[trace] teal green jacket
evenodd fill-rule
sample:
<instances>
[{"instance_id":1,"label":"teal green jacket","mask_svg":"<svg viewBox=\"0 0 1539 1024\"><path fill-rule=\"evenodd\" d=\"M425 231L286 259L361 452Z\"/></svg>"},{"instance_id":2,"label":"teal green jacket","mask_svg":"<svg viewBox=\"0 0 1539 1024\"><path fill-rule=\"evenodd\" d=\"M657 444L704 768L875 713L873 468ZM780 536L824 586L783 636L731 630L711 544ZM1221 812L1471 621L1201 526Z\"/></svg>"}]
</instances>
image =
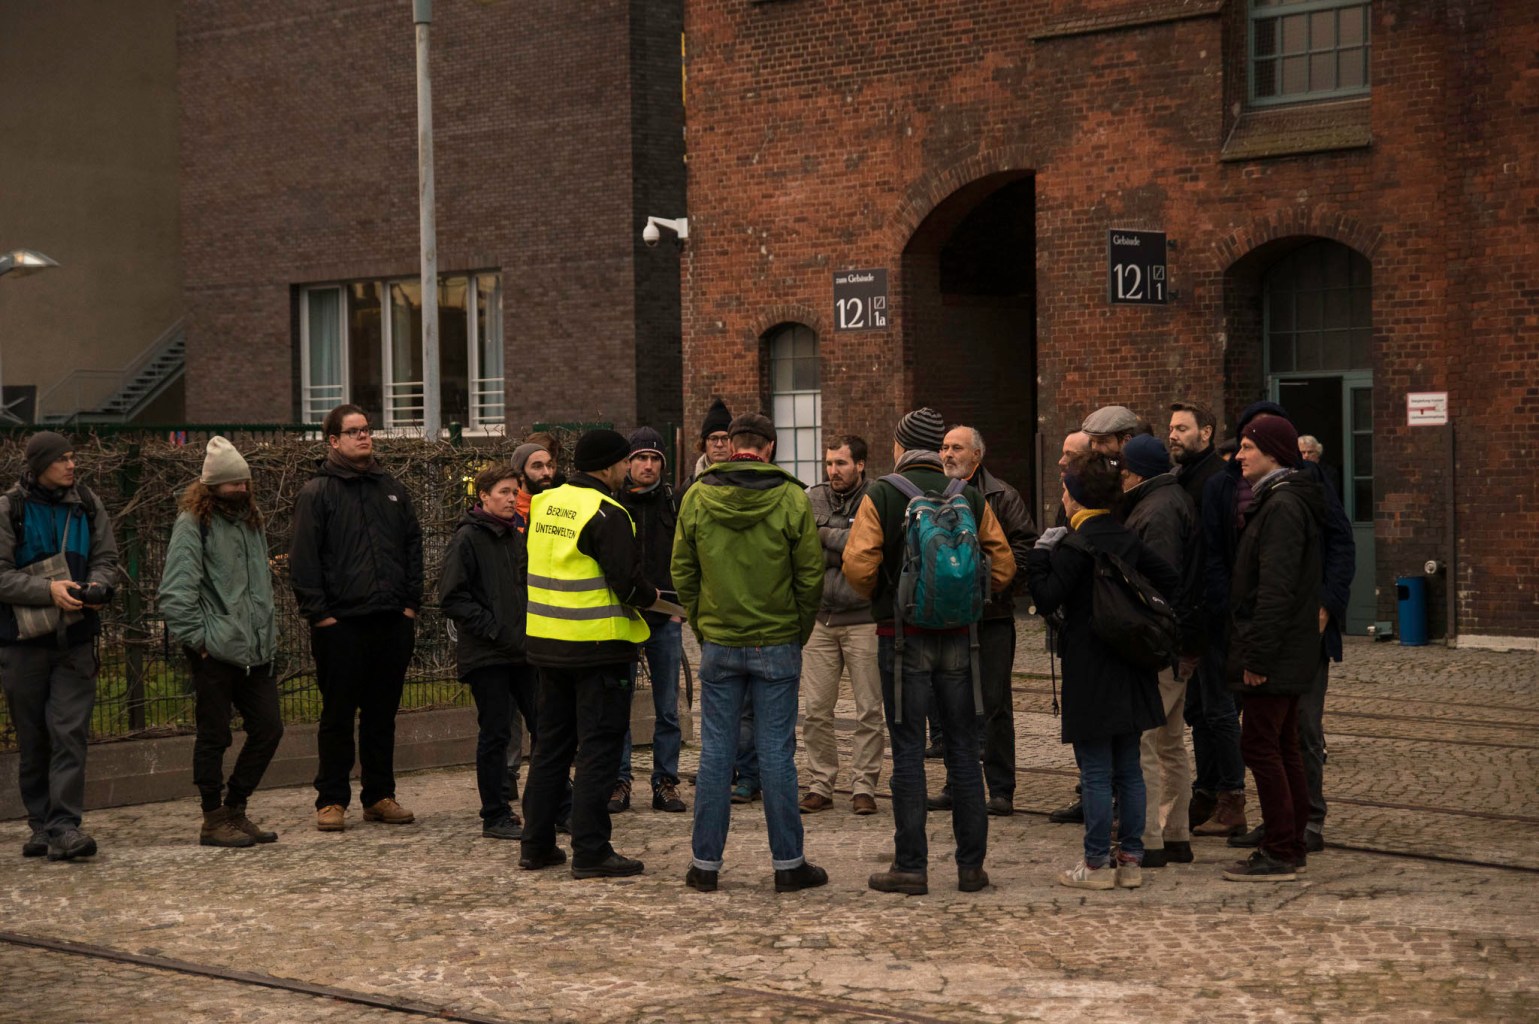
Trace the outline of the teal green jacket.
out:
<instances>
[{"instance_id":1,"label":"teal green jacket","mask_svg":"<svg viewBox=\"0 0 1539 1024\"><path fill-rule=\"evenodd\" d=\"M178 516L172 531L158 595L160 611L173 637L194 650L206 650L211 658L246 669L271 663L275 655L276 637L274 599L266 539L261 531L217 513L210 514L206 539L197 518L186 510Z\"/></svg>"},{"instance_id":2,"label":"teal green jacket","mask_svg":"<svg viewBox=\"0 0 1539 1024\"><path fill-rule=\"evenodd\" d=\"M731 647L767 646L805 642L811 635L823 591L823 553L810 504L800 481L776 465L753 462L731 462L709 467L685 493L676 531L671 566L672 578L697 639Z\"/></svg>"}]
</instances>

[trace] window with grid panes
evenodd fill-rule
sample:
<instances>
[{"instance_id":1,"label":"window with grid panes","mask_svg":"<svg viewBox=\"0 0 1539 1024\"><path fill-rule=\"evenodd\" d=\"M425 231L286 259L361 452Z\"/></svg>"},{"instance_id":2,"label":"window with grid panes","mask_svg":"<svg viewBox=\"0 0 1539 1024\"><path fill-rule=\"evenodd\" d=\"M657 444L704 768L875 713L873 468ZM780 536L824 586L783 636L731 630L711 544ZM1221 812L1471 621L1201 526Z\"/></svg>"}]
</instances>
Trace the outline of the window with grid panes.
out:
<instances>
[{"instance_id":1,"label":"window with grid panes","mask_svg":"<svg viewBox=\"0 0 1539 1024\"><path fill-rule=\"evenodd\" d=\"M1264 313L1268 373L1331 372L1371 368L1372 302L1371 266L1365 256L1335 241L1323 240L1304 245L1278 261L1267 273L1264 288Z\"/></svg>"},{"instance_id":2,"label":"window with grid panes","mask_svg":"<svg viewBox=\"0 0 1539 1024\"><path fill-rule=\"evenodd\" d=\"M811 328L799 323L786 323L771 329L765 336L765 348L769 359L772 399L771 414L777 430L776 462L808 486L821 480L822 457L820 376L817 335Z\"/></svg>"},{"instance_id":3,"label":"window with grid panes","mask_svg":"<svg viewBox=\"0 0 1539 1024\"><path fill-rule=\"evenodd\" d=\"M1367 93L1370 80L1370 4L1364 0L1249 0L1249 97L1254 104L1261 105L1343 97Z\"/></svg>"}]
</instances>

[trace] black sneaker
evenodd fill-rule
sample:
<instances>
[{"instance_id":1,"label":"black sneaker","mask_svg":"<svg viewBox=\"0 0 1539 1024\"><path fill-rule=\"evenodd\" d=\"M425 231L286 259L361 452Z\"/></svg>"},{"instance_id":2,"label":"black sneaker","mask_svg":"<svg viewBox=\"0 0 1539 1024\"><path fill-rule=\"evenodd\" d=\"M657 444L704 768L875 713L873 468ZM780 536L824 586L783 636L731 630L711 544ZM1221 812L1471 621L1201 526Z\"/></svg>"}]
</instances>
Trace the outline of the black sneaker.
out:
<instances>
[{"instance_id":1,"label":"black sneaker","mask_svg":"<svg viewBox=\"0 0 1539 1024\"><path fill-rule=\"evenodd\" d=\"M679 795L677 787L677 783L666 780L653 788L652 809L673 813L684 812L688 807Z\"/></svg>"},{"instance_id":2,"label":"black sneaker","mask_svg":"<svg viewBox=\"0 0 1539 1024\"><path fill-rule=\"evenodd\" d=\"M1232 836L1227 839L1227 845L1233 848L1252 849L1259 848L1265 836L1265 828L1264 823L1258 825L1249 831L1236 836Z\"/></svg>"},{"instance_id":3,"label":"black sneaker","mask_svg":"<svg viewBox=\"0 0 1539 1024\"><path fill-rule=\"evenodd\" d=\"M1312 829L1306 829L1305 834L1305 847L1306 853L1314 853L1323 852L1324 848L1323 833Z\"/></svg>"},{"instance_id":4,"label":"black sneaker","mask_svg":"<svg viewBox=\"0 0 1539 1024\"><path fill-rule=\"evenodd\" d=\"M1234 881L1271 882L1294 881L1297 877L1295 864L1274 859L1258 848L1247 860L1234 863L1223 871L1223 878Z\"/></svg>"},{"instance_id":5,"label":"black sneaker","mask_svg":"<svg viewBox=\"0 0 1539 1024\"><path fill-rule=\"evenodd\" d=\"M1048 816L1049 821L1055 823L1069 823L1082 824L1084 819L1082 802L1077 799L1070 804L1051 812Z\"/></svg>"},{"instance_id":6,"label":"black sneaker","mask_svg":"<svg viewBox=\"0 0 1539 1024\"><path fill-rule=\"evenodd\" d=\"M522 824L514 815L483 825L482 837L503 840L522 840Z\"/></svg>"},{"instance_id":7,"label":"black sneaker","mask_svg":"<svg viewBox=\"0 0 1539 1024\"><path fill-rule=\"evenodd\" d=\"M565 863L567 859L565 851L558 847L551 847L545 850L535 850L525 846L521 849L521 853L518 863L519 867L524 870L537 870Z\"/></svg>"},{"instance_id":8,"label":"black sneaker","mask_svg":"<svg viewBox=\"0 0 1539 1024\"><path fill-rule=\"evenodd\" d=\"M47 856L50 861L69 860L94 856L97 852L97 844L93 838L76 828L71 828L58 835L51 835L48 840Z\"/></svg>"},{"instance_id":9,"label":"black sneaker","mask_svg":"<svg viewBox=\"0 0 1539 1024\"><path fill-rule=\"evenodd\" d=\"M31 858L44 856L48 853L49 837L46 830L41 828L33 831L29 839L23 843L21 850L23 856Z\"/></svg>"},{"instance_id":10,"label":"black sneaker","mask_svg":"<svg viewBox=\"0 0 1539 1024\"><path fill-rule=\"evenodd\" d=\"M586 866L579 866L574 863L571 869L572 878L583 879L606 877L624 877L642 873L644 866L642 861L624 856L617 853L613 853L597 864Z\"/></svg>"},{"instance_id":11,"label":"black sneaker","mask_svg":"<svg viewBox=\"0 0 1539 1024\"><path fill-rule=\"evenodd\" d=\"M718 887L718 876L719 872L702 869L692 865L688 870L685 877L685 885L701 893L716 892Z\"/></svg>"},{"instance_id":12,"label":"black sneaker","mask_svg":"<svg viewBox=\"0 0 1539 1024\"><path fill-rule=\"evenodd\" d=\"M951 792L948 788L943 788L940 794L936 796L927 798L926 805L928 810L935 811L950 810L953 806L953 798Z\"/></svg>"},{"instance_id":13,"label":"black sneaker","mask_svg":"<svg viewBox=\"0 0 1539 1024\"><path fill-rule=\"evenodd\" d=\"M938 743L933 743L925 748L923 755L925 759L944 759L944 748L942 744Z\"/></svg>"},{"instance_id":14,"label":"black sneaker","mask_svg":"<svg viewBox=\"0 0 1539 1024\"><path fill-rule=\"evenodd\" d=\"M1195 860L1190 841L1166 841L1165 848L1166 859L1168 863L1191 863Z\"/></svg>"},{"instance_id":15,"label":"black sneaker","mask_svg":"<svg viewBox=\"0 0 1539 1024\"><path fill-rule=\"evenodd\" d=\"M795 868L775 871L774 876L775 889L777 893L793 892L825 885L829 879L826 870L805 861Z\"/></svg>"}]
</instances>

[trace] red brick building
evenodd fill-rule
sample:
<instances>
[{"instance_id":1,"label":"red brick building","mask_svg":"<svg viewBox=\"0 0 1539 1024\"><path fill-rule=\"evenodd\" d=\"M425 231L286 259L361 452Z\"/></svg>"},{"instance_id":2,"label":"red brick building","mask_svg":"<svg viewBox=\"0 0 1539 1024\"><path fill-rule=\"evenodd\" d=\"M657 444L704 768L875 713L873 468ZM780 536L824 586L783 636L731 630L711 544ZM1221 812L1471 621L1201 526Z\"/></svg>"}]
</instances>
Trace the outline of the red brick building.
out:
<instances>
[{"instance_id":1,"label":"red brick building","mask_svg":"<svg viewBox=\"0 0 1539 1024\"><path fill-rule=\"evenodd\" d=\"M1429 577L1434 634L1452 610L1460 639L1539 637L1539 522L1531 454L1539 445L1539 291L1533 269L1539 250L1539 20L1526 0L977 0L954 4L922 0L700 0L686 9L690 220L684 303L686 419L696 421L714 393L738 406L772 407L797 466L812 473L820 435L855 432L872 439L874 462L888 463L890 430L901 411L925 403L984 432L992 465L1045 506L1057 498L1052 464L1062 437L1097 405L1125 403L1163 429L1170 400L1192 398L1219 409L1222 437L1246 403L1273 396L1325 444L1359 540L1353 631L1396 616L1395 578L1436 560L1452 570ZM1113 270L1108 236L1120 229L1164 232L1169 239L1163 304L1113 304L1114 292L1150 288L1149 264ZM887 271L885 326L839 330L834 275L855 269ZM1450 426L1408 426L1408 393L1446 392Z\"/></svg>"},{"instance_id":2,"label":"red brick building","mask_svg":"<svg viewBox=\"0 0 1539 1024\"><path fill-rule=\"evenodd\" d=\"M639 238L646 216L682 216L684 183L680 43L682 4L655 0L484 2L439 0L431 30L444 421L521 430L536 421L676 422L680 419L679 262L671 246L647 249ZM317 421L326 409L343 399L361 403L387 426L408 428L422 416L415 43L410 0L320 4L305 0L183 2L177 36L181 141L180 193L187 308L187 413L192 421Z\"/></svg>"}]
</instances>

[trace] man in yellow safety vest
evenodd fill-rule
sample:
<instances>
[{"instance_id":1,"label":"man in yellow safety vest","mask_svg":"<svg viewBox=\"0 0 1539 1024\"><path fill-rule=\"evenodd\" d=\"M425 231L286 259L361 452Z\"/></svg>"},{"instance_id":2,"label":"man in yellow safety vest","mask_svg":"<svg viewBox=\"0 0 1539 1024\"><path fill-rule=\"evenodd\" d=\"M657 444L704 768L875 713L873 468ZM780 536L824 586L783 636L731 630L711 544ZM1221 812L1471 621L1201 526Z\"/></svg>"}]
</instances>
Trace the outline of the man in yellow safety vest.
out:
<instances>
[{"instance_id":1,"label":"man in yellow safety vest","mask_svg":"<svg viewBox=\"0 0 1539 1024\"><path fill-rule=\"evenodd\" d=\"M530 871L563 863L567 855L556 846L555 829L568 771L576 760L571 813L572 875L580 879L640 874L643 862L617 854L610 842L611 822L606 804L628 725L633 666L650 631L637 610L655 605L659 593L644 577L634 540L634 523L613 495L627 478L629 445L625 437L610 429L584 433L576 446L573 477L564 485L538 494L532 501L527 531L528 573L527 658L539 671L540 728L524 798L525 821L519 865Z\"/></svg>"}]
</instances>

